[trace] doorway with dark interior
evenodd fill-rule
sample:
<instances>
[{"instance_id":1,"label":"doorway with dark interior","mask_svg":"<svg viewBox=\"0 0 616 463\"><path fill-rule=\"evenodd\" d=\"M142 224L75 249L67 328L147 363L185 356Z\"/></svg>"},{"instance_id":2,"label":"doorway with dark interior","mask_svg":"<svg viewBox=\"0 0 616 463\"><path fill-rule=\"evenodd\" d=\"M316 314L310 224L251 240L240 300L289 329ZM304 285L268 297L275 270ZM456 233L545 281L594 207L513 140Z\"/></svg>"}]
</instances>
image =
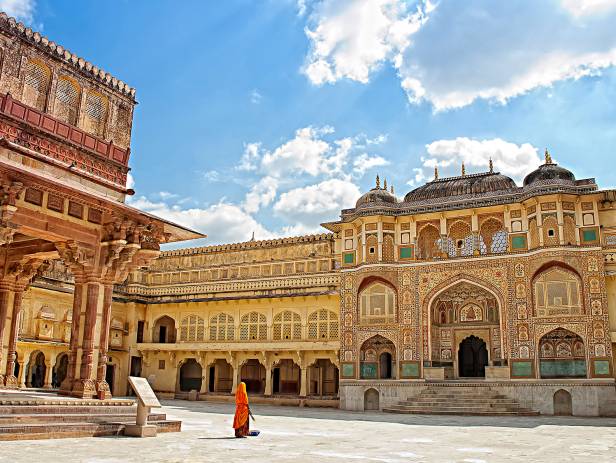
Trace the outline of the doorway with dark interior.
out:
<instances>
[{"instance_id":1,"label":"doorway with dark interior","mask_svg":"<svg viewBox=\"0 0 616 463\"><path fill-rule=\"evenodd\" d=\"M463 340L460 344L458 352L458 357L459 377L463 378L468 377L485 377L485 368L488 364L488 355L486 343L479 337L472 335Z\"/></svg>"}]
</instances>

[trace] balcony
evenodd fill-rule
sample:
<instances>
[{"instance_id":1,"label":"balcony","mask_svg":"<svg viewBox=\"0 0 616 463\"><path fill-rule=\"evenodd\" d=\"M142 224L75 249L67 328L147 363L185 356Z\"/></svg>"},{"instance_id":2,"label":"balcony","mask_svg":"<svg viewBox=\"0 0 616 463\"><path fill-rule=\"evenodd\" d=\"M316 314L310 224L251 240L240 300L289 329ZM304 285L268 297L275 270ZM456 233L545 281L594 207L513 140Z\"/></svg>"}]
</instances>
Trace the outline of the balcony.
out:
<instances>
[{"instance_id":1,"label":"balcony","mask_svg":"<svg viewBox=\"0 0 616 463\"><path fill-rule=\"evenodd\" d=\"M0 95L0 116L2 120L0 124L0 136L9 141L35 151L47 157L65 164L75 164L75 172L111 184L116 188L124 189L126 184L126 177L130 152L130 148L124 149L114 145L112 141L106 141L57 119L43 112L22 103L12 98L10 94ZM24 131L22 123L28 126ZM47 134L52 137L38 137Z\"/></svg>"}]
</instances>

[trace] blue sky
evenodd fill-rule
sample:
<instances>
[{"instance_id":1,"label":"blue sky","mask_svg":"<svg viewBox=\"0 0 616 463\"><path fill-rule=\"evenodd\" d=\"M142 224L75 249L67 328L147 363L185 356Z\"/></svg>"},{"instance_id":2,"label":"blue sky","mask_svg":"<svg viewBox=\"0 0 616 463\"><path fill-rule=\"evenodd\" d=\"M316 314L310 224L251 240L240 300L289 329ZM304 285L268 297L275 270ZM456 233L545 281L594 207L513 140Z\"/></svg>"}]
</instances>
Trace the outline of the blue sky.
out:
<instances>
[{"instance_id":1,"label":"blue sky","mask_svg":"<svg viewBox=\"0 0 616 463\"><path fill-rule=\"evenodd\" d=\"M352 206L359 195L373 186L376 173L394 185L399 196L431 178L436 164L442 175L458 175L463 160L468 172L486 171L489 158L494 158L495 168L519 181L541 162L544 147L548 147L557 162L573 170L579 178L593 176L604 189L616 184L616 172L611 167L616 139L616 0L441 1L367 0L322 0L128 1L0 0L0 6L62 45L135 87L139 103L134 118L131 165L136 194L130 201L133 205L208 233L207 244L248 240L254 231L257 238L320 232L319 222L337 219L340 208Z\"/></svg>"}]
</instances>

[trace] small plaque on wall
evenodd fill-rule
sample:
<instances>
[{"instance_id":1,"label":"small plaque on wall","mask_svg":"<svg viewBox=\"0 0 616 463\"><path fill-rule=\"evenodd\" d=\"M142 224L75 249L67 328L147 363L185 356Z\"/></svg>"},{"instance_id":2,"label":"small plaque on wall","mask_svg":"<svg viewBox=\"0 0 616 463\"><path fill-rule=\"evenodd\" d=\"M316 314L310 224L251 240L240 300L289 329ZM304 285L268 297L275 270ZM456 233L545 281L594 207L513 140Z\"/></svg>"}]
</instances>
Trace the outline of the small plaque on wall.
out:
<instances>
[{"instance_id":1,"label":"small plaque on wall","mask_svg":"<svg viewBox=\"0 0 616 463\"><path fill-rule=\"evenodd\" d=\"M527 237L525 233L520 234L516 234L510 235L510 247L512 251L520 251L527 250Z\"/></svg>"},{"instance_id":2,"label":"small plaque on wall","mask_svg":"<svg viewBox=\"0 0 616 463\"><path fill-rule=\"evenodd\" d=\"M346 252L344 253L343 254L343 264L346 265L353 265L355 262L355 252Z\"/></svg>"},{"instance_id":3,"label":"small plaque on wall","mask_svg":"<svg viewBox=\"0 0 616 463\"><path fill-rule=\"evenodd\" d=\"M400 378L404 379L411 378L420 378L420 367L419 362L412 361L414 362L401 362L400 371Z\"/></svg>"},{"instance_id":4,"label":"small plaque on wall","mask_svg":"<svg viewBox=\"0 0 616 463\"><path fill-rule=\"evenodd\" d=\"M413 246L403 246L399 247L399 258L402 259L413 259L414 257L414 250Z\"/></svg>"},{"instance_id":5,"label":"small plaque on wall","mask_svg":"<svg viewBox=\"0 0 616 463\"><path fill-rule=\"evenodd\" d=\"M511 378L534 378L534 373L533 362L530 360L511 360Z\"/></svg>"},{"instance_id":6,"label":"small plaque on wall","mask_svg":"<svg viewBox=\"0 0 616 463\"><path fill-rule=\"evenodd\" d=\"M355 377L355 364L353 363L342 363L341 366L341 378L344 379L354 379Z\"/></svg>"},{"instance_id":7,"label":"small plaque on wall","mask_svg":"<svg viewBox=\"0 0 616 463\"><path fill-rule=\"evenodd\" d=\"M592 359L593 371L593 377L599 377L597 378L606 377L611 377L611 367L610 360L606 358L606 359Z\"/></svg>"},{"instance_id":8,"label":"small plaque on wall","mask_svg":"<svg viewBox=\"0 0 616 463\"><path fill-rule=\"evenodd\" d=\"M581 228L581 241L585 244L598 244L599 240L599 231L597 227L590 227L586 228Z\"/></svg>"}]
</instances>

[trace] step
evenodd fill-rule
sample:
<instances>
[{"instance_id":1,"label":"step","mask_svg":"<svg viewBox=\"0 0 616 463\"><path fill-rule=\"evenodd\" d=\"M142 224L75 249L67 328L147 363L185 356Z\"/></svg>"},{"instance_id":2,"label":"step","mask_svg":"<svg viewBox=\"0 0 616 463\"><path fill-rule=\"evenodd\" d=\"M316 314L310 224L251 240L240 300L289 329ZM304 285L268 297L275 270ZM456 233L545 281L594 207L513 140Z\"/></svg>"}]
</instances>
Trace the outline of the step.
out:
<instances>
[{"instance_id":1,"label":"step","mask_svg":"<svg viewBox=\"0 0 616 463\"><path fill-rule=\"evenodd\" d=\"M62 423L103 423L129 421L134 420L136 416L135 413L127 413L125 414L104 414L100 415L84 414L67 414L63 415L53 414L17 414L0 416L0 426L12 424ZM153 413L148 416L148 421L155 422L166 420L166 414L162 413Z\"/></svg>"},{"instance_id":2,"label":"step","mask_svg":"<svg viewBox=\"0 0 616 463\"><path fill-rule=\"evenodd\" d=\"M513 399L480 400L469 401L465 401L456 399L452 399L430 398L420 397L418 398L410 398L404 401L399 402L401 403L426 404L447 404L451 403L455 404L464 403L471 405L492 404L516 404L520 403Z\"/></svg>"},{"instance_id":3,"label":"step","mask_svg":"<svg viewBox=\"0 0 616 463\"><path fill-rule=\"evenodd\" d=\"M491 415L496 416L538 416L540 413L531 410L501 411L489 411L469 410L465 411L459 410L437 410L415 409L398 409L389 407L382 410L388 413L410 414L433 415L470 415L487 416Z\"/></svg>"},{"instance_id":4,"label":"step","mask_svg":"<svg viewBox=\"0 0 616 463\"><path fill-rule=\"evenodd\" d=\"M126 424L134 423L134 420L108 423L77 423L35 424L0 425L0 441L25 440L86 437L113 436L122 435ZM174 432L181 432L181 422L173 420L162 420L154 422L159 433Z\"/></svg>"},{"instance_id":5,"label":"step","mask_svg":"<svg viewBox=\"0 0 616 463\"><path fill-rule=\"evenodd\" d=\"M4 416L14 414L68 414L72 413L85 414L108 414L129 413L136 414L137 407L133 403L132 405L94 406L66 405L26 405L0 406L0 415Z\"/></svg>"}]
</instances>

